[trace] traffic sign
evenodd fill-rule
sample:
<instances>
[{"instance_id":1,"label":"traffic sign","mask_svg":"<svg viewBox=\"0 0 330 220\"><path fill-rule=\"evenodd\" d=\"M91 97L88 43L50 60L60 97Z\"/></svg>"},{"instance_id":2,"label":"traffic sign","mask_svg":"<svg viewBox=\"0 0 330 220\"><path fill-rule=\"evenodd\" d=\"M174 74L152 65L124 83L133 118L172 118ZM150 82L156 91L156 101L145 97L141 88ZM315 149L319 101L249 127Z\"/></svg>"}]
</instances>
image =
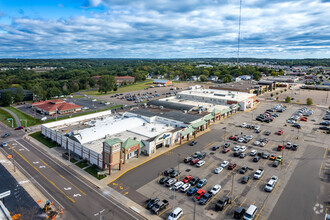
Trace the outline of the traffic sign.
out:
<instances>
[{"instance_id":1,"label":"traffic sign","mask_svg":"<svg viewBox=\"0 0 330 220\"><path fill-rule=\"evenodd\" d=\"M12 157L12 155L8 155L8 159L11 159Z\"/></svg>"},{"instance_id":2,"label":"traffic sign","mask_svg":"<svg viewBox=\"0 0 330 220\"><path fill-rule=\"evenodd\" d=\"M10 195L11 193L11 191L9 190L0 194L0 199L1 199Z\"/></svg>"}]
</instances>

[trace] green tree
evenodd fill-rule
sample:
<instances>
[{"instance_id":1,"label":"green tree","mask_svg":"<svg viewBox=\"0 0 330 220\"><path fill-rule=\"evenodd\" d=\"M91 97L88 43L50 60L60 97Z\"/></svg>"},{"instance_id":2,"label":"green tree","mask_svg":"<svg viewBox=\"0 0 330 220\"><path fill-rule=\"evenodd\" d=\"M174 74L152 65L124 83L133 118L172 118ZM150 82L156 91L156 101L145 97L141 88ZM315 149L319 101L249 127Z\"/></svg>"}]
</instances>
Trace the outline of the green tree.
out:
<instances>
[{"instance_id":1,"label":"green tree","mask_svg":"<svg viewBox=\"0 0 330 220\"><path fill-rule=\"evenodd\" d=\"M106 75L102 76L99 80L99 90L97 90L101 93L103 93L104 91L105 95L108 91L112 91L115 88L116 84L115 77L110 75Z\"/></svg>"},{"instance_id":2,"label":"green tree","mask_svg":"<svg viewBox=\"0 0 330 220\"><path fill-rule=\"evenodd\" d=\"M278 73L273 70L272 72L271 70L271 76L278 76Z\"/></svg>"},{"instance_id":3,"label":"green tree","mask_svg":"<svg viewBox=\"0 0 330 220\"><path fill-rule=\"evenodd\" d=\"M201 75L200 78L201 81L203 82L207 81L207 77L205 75Z\"/></svg>"},{"instance_id":4,"label":"green tree","mask_svg":"<svg viewBox=\"0 0 330 220\"><path fill-rule=\"evenodd\" d=\"M1 95L1 105L4 106L10 106L8 105L12 104L12 97L13 95L11 91L9 90L5 90Z\"/></svg>"},{"instance_id":5,"label":"green tree","mask_svg":"<svg viewBox=\"0 0 330 220\"><path fill-rule=\"evenodd\" d=\"M228 77L224 77L223 79L223 83L229 83L230 81Z\"/></svg>"},{"instance_id":6,"label":"green tree","mask_svg":"<svg viewBox=\"0 0 330 220\"><path fill-rule=\"evenodd\" d=\"M22 102L24 98L24 89L20 86L18 87L16 87L16 89L13 95L15 103L16 102Z\"/></svg>"},{"instance_id":7,"label":"green tree","mask_svg":"<svg viewBox=\"0 0 330 220\"><path fill-rule=\"evenodd\" d=\"M309 105L313 105L313 100L311 98L307 98L306 100L306 104Z\"/></svg>"},{"instance_id":8,"label":"green tree","mask_svg":"<svg viewBox=\"0 0 330 220\"><path fill-rule=\"evenodd\" d=\"M57 88L57 87L53 87L47 90L47 94L48 98L50 98L61 95L61 93L60 89Z\"/></svg>"},{"instance_id":9,"label":"green tree","mask_svg":"<svg viewBox=\"0 0 330 220\"><path fill-rule=\"evenodd\" d=\"M259 81L260 80L262 76L261 72L257 71L255 71L254 70L253 75L254 80Z\"/></svg>"},{"instance_id":10,"label":"green tree","mask_svg":"<svg viewBox=\"0 0 330 220\"><path fill-rule=\"evenodd\" d=\"M291 101L291 99L288 95L285 100L285 102L290 103Z\"/></svg>"},{"instance_id":11,"label":"green tree","mask_svg":"<svg viewBox=\"0 0 330 220\"><path fill-rule=\"evenodd\" d=\"M269 95L272 97L275 95L272 93Z\"/></svg>"}]
</instances>

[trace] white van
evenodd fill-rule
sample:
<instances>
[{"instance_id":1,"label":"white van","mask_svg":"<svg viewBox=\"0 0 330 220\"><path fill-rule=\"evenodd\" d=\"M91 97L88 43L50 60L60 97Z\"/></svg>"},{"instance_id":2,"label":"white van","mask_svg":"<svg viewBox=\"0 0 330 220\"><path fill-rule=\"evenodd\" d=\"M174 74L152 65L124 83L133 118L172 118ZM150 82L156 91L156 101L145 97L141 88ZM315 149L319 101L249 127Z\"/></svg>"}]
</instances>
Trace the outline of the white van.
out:
<instances>
[{"instance_id":1,"label":"white van","mask_svg":"<svg viewBox=\"0 0 330 220\"><path fill-rule=\"evenodd\" d=\"M243 219L246 220L250 220L254 219L257 213L257 207L254 205L250 205L250 206L244 215Z\"/></svg>"},{"instance_id":2,"label":"white van","mask_svg":"<svg viewBox=\"0 0 330 220\"><path fill-rule=\"evenodd\" d=\"M180 219L183 215L183 210L179 207L177 208L169 215L168 220L176 220Z\"/></svg>"}]
</instances>

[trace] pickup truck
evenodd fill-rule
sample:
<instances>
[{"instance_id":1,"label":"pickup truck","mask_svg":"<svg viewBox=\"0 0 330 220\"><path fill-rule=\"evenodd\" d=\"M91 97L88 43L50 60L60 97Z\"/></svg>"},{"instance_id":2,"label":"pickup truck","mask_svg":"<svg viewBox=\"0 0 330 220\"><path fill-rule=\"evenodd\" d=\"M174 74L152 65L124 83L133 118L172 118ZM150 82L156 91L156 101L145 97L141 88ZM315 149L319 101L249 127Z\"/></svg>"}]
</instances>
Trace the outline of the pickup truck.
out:
<instances>
[{"instance_id":1,"label":"pickup truck","mask_svg":"<svg viewBox=\"0 0 330 220\"><path fill-rule=\"evenodd\" d=\"M160 211L166 209L168 207L169 203L167 200L163 200L161 201L160 201L155 205L152 207L152 212L153 212L157 215L158 215Z\"/></svg>"},{"instance_id":2,"label":"pickup truck","mask_svg":"<svg viewBox=\"0 0 330 220\"><path fill-rule=\"evenodd\" d=\"M259 169L255 172L254 177L254 179L260 179L264 173L264 170L263 169Z\"/></svg>"}]
</instances>

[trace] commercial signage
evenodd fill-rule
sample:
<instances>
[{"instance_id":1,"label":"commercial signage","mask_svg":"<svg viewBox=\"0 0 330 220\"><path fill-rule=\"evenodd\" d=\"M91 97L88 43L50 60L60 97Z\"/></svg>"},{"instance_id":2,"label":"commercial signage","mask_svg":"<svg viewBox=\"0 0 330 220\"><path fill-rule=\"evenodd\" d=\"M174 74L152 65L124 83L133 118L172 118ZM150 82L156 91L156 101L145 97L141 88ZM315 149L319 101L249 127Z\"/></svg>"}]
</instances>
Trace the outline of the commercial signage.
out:
<instances>
[{"instance_id":1,"label":"commercial signage","mask_svg":"<svg viewBox=\"0 0 330 220\"><path fill-rule=\"evenodd\" d=\"M165 139L170 136L172 135L169 133L167 133L162 135L158 138L157 142L158 142Z\"/></svg>"},{"instance_id":2,"label":"commercial signage","mask_svg":"<svg viewBox=\"0 0 330 220\"><path fill-rule=\"evenodd\" d=\"M139 146L140 145L136 145L128 149L128 152L137 150Z\"/></svg>"},{"instance_id":3,"label":"commercial signage","mask_svg":"<svg viewBox=\"0 0 330 220\"><path fill-rule=\"evenodd\" d=\"M9 190L0 194L0 199L1 199L10 195L11 193L11 191Z\"/></svg>"}]
</instances>

